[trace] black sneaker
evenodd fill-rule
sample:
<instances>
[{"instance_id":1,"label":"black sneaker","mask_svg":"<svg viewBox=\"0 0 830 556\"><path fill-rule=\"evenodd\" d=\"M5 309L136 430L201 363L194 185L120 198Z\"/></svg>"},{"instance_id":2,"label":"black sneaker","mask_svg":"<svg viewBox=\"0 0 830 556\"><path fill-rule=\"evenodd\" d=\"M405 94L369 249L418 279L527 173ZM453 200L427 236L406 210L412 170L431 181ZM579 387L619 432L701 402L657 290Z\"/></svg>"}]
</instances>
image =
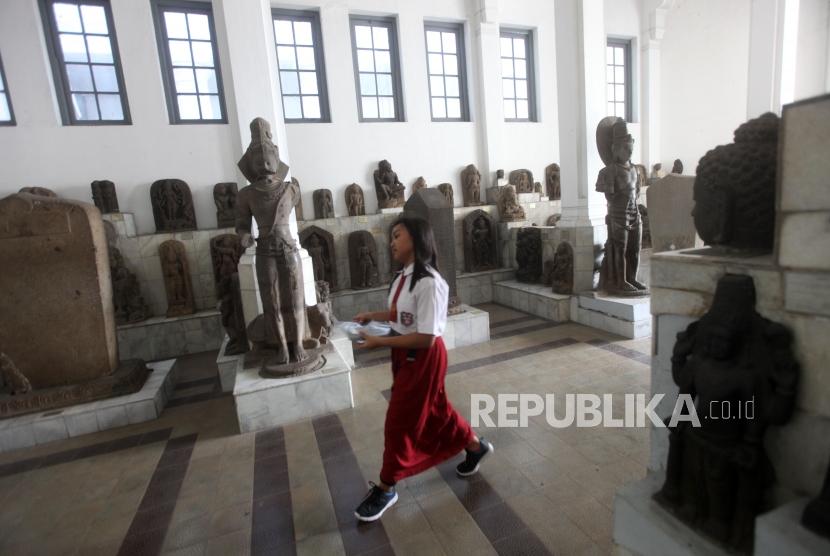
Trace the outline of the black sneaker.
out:
<instances>
[{"instance_id":1,"label":"black sneaker","mask_svg":"<svg viewBox=\"0 0 830 556\"><path fill-rule=\"evenodd\" d=\"M480 463L485 457L494 452L494 446L489 442L481 438L480 443L481 446L479 450L475 452L466 451L466 459L456 467L456 472L458 476L465 477L473 475L478 472Z\"/></svg>"},{"instance_id":2,"label":"black sneaker","mask_svg":"<svg viewBox=\"0 0 830 556\"><path fill-rule=\"evenodd\" d=\"M358 520L366 522L374 521L380 518L385 511L395 503L399 499L394 487L387 493L373 482L369 482L371 488L361 503L355 511L355 516Z\"/></svg>"}]
</instances>

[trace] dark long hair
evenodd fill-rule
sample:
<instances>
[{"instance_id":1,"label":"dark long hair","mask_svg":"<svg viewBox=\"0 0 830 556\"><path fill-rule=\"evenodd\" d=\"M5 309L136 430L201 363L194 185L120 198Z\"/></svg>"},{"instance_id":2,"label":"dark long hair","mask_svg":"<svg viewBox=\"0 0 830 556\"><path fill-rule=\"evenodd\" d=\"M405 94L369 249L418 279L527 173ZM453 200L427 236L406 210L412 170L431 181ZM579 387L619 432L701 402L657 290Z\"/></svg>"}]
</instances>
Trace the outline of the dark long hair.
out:
<instances>
[{"instance_id":1,"label":"dark long hair","mask_svg":"<svg viewBox=\"0 0 830 556\"><path fill-rule=\"evenodd\" d=\"M409 288L411 292L418 280L424 277L433 276L427 268L427 264L438 272L437 253L437 248L432 228L428 221L418 217L406 216L402 215L393 222L390 228L390 235L395 226L401 225L405 227L412 239L414 255L414 265L412 279Z\"/></svg>"}]
</instances>

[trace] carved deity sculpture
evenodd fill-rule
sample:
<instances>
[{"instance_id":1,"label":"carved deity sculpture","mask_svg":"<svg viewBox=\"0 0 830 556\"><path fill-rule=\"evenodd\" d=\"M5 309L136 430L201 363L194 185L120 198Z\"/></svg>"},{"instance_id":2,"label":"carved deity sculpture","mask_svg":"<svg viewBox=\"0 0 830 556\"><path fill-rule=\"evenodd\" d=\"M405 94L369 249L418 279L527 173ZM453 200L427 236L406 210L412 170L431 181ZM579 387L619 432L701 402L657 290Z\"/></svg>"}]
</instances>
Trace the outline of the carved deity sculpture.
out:
<instances>
[{"instance_id":1,"label":"carved deity sculpture","mask_svg":"<svg viewBox=\"0 0 830 556\"><path fill-rule=\"evenodd\" d=\"M296 177L291 177L290 182L297 188L298 194L298 198L297 205L294 207L296 219L297 221L301 221L305 220L304 215L303 209L302 194L299 181Z\"/></svg>"},{"instance_id":2,"label":"carved deity sculpture","mask_svg":"<svg viewBox=\"0 0 830 556\"><path fill-rule=\"evenodd\" d=\"M662 163L656 163L652 166L652 170L649 177L650 180L654 180L663 178L666 174L662 169Z\"/></svg>"},{"instance_id":3,"label":"carved deity sculpture","mask_svg":"<svg viewBox=\"0 0 830 556\"><path fill-rule=\"evenodd\" d=\"M502 190L498 203L501 222L526 220L526 215L523 207L518 202L516 188L512 185L507 185Z\"/></svg>"},{"instance_id":4,"label":"carved deity sculpture","mask_svg":"<svg viewBox=\"0 0 830 556\"><path fill-rule=\"evenodd\" d=\"M493 239L491 236L491 230L489 224L485 218L480 217L474 221L474 227L472 231L472 251L474 259L474 265L479 268L487 268L495 266L493 259Z\"/></svg>"},{"instance_id":5,"label":"carved deity sculpture","mask_svg":"<svg viewBox=\"0 0 830 556\"><path fill-rule=\"evenodd\" d=\"M778 148L779 118L775 114L766 113L739 126L734 134L734 143L716 147L701 158L697 167L694 185L694 196L695 206L692 213L697 231L706 244L739 249L772 250L775 222L775 197Z\"/></svg>"},{"instance_id":6,"label":"carved deity sculpture","mask_svg":"<svg viewBox=\"0 0 830 556\"><path fill-rule=\"evenodd\" d=\"M136 276L127 268L120 250L111 244L109 250L110 270L113 292L113 301L116 323L120 325L139 322L147 319L150 315L150 311L141 293L139 283Z\"/></svg>"},{"instance_id":7,"label":"carved deity sculpture","mask_svg":"<svg viewBox=\"0 0 830 556\"><path fill-rule=\"evenodd\" d=\"M217 223L219 228L233 227L235 225L236 209L236 199L238 192L238 185L234 182L224 182L215 184L213 191L214 202L217 210Z\"/></svg>"},{"instance_id":8,"label":"carved deity sculpture","mask_svg":"<svg viewBox=\"0 0 830 556\"><path fill-rule=\"evenodd\" d=\"M561 171L559 166L556 162L546 166L545 173L546 193L550 201L551 200L561 200L561 194L560 175Z\"/></svg>"},{"instance_id":9,"label":"carved deity sculpture","mask_svg":"<svg viewBox=\"0 0 830 556\"><path fill-rule=\"evenodd\" d=\"M176 240L169 240L162 243L159 247L159 252L168 302L167 317L174 317L195 313L194 295L188 262L186 257L184 244Z\"/></svg>"},{"instance_id":10,"label":"carved deity sculpture","mask_svg":"<svg viewBox=\"0 0 830 556\"><path fill-rule=\"evenodd\" d=\"M481 205L481 175L475 165L469 163L461 173L462 193L465 207Z\"/></svg>"},{"instance_id":11,"label":"carved deity sculpture","mask_svg":"<svg viewBox=\"0 0 830 556\"><path fill-rule=\"evenodd\" d=\"M251 234L252 218L258 227L259 233L256 242L256 271L263 311L262 324L262 343L264 348L276 351L276 355L265 361L264 370L277 374L296 371L296 365L312 358L306 351L306 320L302 270L299 258L299 249L289 227L290 212L299 203L299 189L296 183L284 181L289 167L279 159L279 150L273 142L269 123L262 118L255 118L250 124L251 142L238 164L243 174L251 183L238 193L236 231L241 237L241 245L246 248L255 244ZM307 345L316 348L316 341Z\"/></svg>"},{"instance_id":12,"label":"carved deity sculpture","mask_svg":"<svg viewBox=\"0 0 830 556\"><path fill-rule=\"evenodd\" d=\"M115 213L119 212L119 207L114 183L109 180L96 180L91 183L92 198L96 207L104 214Z\"/></svg>"},{"instance_id":13,"label":"carved deity sculpture","mask_svg":"<svg viewBox=\"0 0 830 556\"><path fill-rule=\"evenodd\" d=\"M642 229L637 203L639 179L637 170L630 160L633 148L634 140L628 132L625 120L618 117L605 117L597 127L597 144L600 155L606 165L599 173L595 190L605 194L608 209L606 224L608 229L604 256L600 273L600 288L612 295L636 296L649 294L646 286L637 280Z\"/></svg>"},{"instance_id":14,"label":"carved deity sculpture","mask_svg":"<svg viewBox=\"0 0 830 556\"><path fill-rule=\"evenodd\" d=\"M313 197L315 216L316 219L324 219L335 218L331 191L327 189L318 189L313 192Z\"/></svg>"},{"instance_id":15,"label":"carved deity sculpture","mask_svg":"<svg viewBox=\"0 0 830 556\"><path fill-rule=\"evenodd\" d=\"M326 269L326 264L323 245L321 244L319 239L316 235L312 235L310 238L306 248L312 260L313 269L315 281L319 281L325 279Z\"/></svg>"},{"instance_id":16,"label":"carved deity sculpture","mask_svg":"<svg viewBox=\"0 0 830 556\"><path fill-rule=\"evenodd\" d=\"M224 234L210 239L211 254L213 265L214 277L222 324L228 337L228 342L225 348L225 355L233 355L243 353L248 350L244 318L237 294L238 282L238 266L239 260L244 251L238 235L234 234Z\"/></svg>"},{"instance_id":17,"label":"carved deity sculpture","mask_svg":"<svg viewBox=\"0 0 830 556\"><path fill-rule=\"evenodd\" d=\"M170 231L193 230L197 228L192 196L189 186L184 181L177 179L165 179L154 182L151 186L150 192L153 211L157 232Z\"/></svg>"},{"instance_id":18,"label":"carved deity sculpture","mask_svg":"<svg viewBox=\"0 0 830 556\"><path fill-rule=\"evenodd\" d=\"M347 187L345 191L345 198L349 216L361 216L365 215L365 210L364 195L361 187L357 183L353 183Z\"/></svg>"},{"instance_id":19,"label":"carved deity sculpture","mask_svg":"<svg viewBox=\"0 0 830 556\"><path fill-rule=\"evenodd\" d=\"M573 294L574 270L574 256L572 246L567 242L561 242L555 252L551 280L553 293L568 295Z\"/></svg>"},{"instance_id":20,"label":"carved deity sculpture","mask_svg":"<svg viewBox=\"0 0 830 556\"><path fill-rule=\"evenodd\" d=\"M750 276L727 274L718 281L711 307L703 317L678 334L671 359L673 379L679 387L679 394L689 396L695 403L699 424L682 419L669 429L669 446L665 484L655 496L657 501L684 521L732 549L751 553L755 517L765 509L765 492L773 481L774 471L764 448L764 436L768 426L785 424L793 414L799 370L792 348L792 336L786 328L761 316L755 309L756 296L753 280ZM730 418L723 418L727 410Z\"/></svg>"},{"instance_id":21,"label":"carved deity sculpture","mask_svg":"<svg viewBox=\"0 0 830 556\"><path fill-rule=\"evenodd\" d=\"M532 283L536 283L540 280L543 270L542 256L541 233L540 229L535 227L526 227L518 230L516 245L516 259L518 266L516 273L517 280L521 282Z\"/></svg>"},{"instance_id":22,"label":"carved deity sculpture","mask_svg":"<svg viewBox=\"0 0 830 556\"><path fill-rule=\"evenodd\" d=\"M642 204L638 204L638 208L640 215L642 223L642 241L641 246L643 249L652 248L652 241L648 214L648 210L646 206Z\"/></svg>"},{"instance_id":23,"label":"carved deity sculpture","mask_svg":"<svg viewBox=\"0 0 830 556\"><path fill-rule=\"evenodd\" d=\"M378 267L379 265L376 242L371 232L364 230L358 230L349 234L348 241L348 254L352 289L362 289L375 287L380 284Z\"/></svg>"},{"instance_id":24,"label":"carved deity sculpture","mask_svg":"<svg viewBox=\"0 0 830 556\"><path fill-rule=\"evenodd\" d=\"M682 161L679 159L675 159L671 172L673 174L683 174L684 167Z\"/></svg>"},{"instance_id":25,"label":"carved deity sculpture","mask_svg":"<svg viewBox=\"0 0 830 556\"><path fill-rule=\"evenodd\" d=\"M527 169L518 169L510 172L508 179L509 183L515 186L517 193L533 193L534 184L533 175L531 171Z\"/></svg>"},{"instance_id":26,"label":"carved deity sculpture","mask_svg":"<svg viewBox=\"0 0 830 556\"><path fill-rule=\"evenodd\" d=\"M415 194L419 190L429 187L422 175L413 182L411 196Z\"/></svg>"},{"instance_id":27,"label":"carved deity sculpture","mask_svg":"<svg viewBox=\"0 0 830 556\"><path fill-rule=\"evenodd\" d=\"M393 171L390 163L386 160L381 160L373 175L375 185L379 208L393 208L402 207L404 203L404 193L405 187L399 180L397 174Z\"/></svg>"},{"instance_id":28,"label":"carved deity sculpture","mask_svg":"<svg viewBox=\"0 0 830 556\"><path fill-rule=\"evenodd\" d=\"M447 201L450 207L454 207L454 195L452 185L449 183L442 183L437 186L437 189L440 191Z\"/></svg>"}]
</instances>

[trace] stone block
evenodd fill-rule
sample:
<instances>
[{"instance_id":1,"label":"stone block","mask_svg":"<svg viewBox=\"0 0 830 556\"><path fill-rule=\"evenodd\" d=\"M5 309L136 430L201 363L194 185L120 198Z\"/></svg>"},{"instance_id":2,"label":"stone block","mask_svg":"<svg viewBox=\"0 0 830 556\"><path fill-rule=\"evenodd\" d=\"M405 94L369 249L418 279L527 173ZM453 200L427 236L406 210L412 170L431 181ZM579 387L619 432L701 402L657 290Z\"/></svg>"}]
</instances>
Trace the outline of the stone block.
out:
<instances>
[{"instance_id":1,"label":"stone block","mask_svg":"<svg viewBox=\"0 0 830 556\"><path fill-rule=\"evenodd\" d=\"M62 417L54 417L46 418L42 417L32 422L32 427L35 437L36 444L43 444L49 442L66 439L68 435L66 424Z\"/></svg>"},{"instance_id":2,"label":"stone block","mask_svg":"<svg viewBox=\"0 0 830 556\"><path fill-rule=\"evenodd\" d=\"M783 214L779 216L778 262L782 266L798 270L830 270L830 211L812 212Z\"/></svg>"},{"instance_id":3,"label":"stone block","mask_svg":"<svg viewBox=\"0 0 830 556\"><path fill-rule=\"evenodd\" d=\"M787 272L784 278L785 283L784 292L786 310L802 313L825 316L830 316L830 273Z\"/></svg>"},{"instance_id":4,"label":"stone block","mask_svg":"<svg viewBox=\"0 0 830 556\"><path fill-rule=\"evenodd\" d=\"M713 296L710 294L684 290L668 289L651 287L651 312L655 315L672 314L688 316L698 318L707 312L711 304Z\"/></svg>"},{"instance_id":5,"label":"stone block","mask_svg":"<svg viewBox=\"0 0 830 556\"><path fill-rule=\"evenodd\" d=\"M827 177L830 173L830 158L826 155L830 144L830 99L826 95L784 106L779 138L780 148L780 211L803 211L830 210L830 192L827 185Z\"/></svg>"}]
</instances>

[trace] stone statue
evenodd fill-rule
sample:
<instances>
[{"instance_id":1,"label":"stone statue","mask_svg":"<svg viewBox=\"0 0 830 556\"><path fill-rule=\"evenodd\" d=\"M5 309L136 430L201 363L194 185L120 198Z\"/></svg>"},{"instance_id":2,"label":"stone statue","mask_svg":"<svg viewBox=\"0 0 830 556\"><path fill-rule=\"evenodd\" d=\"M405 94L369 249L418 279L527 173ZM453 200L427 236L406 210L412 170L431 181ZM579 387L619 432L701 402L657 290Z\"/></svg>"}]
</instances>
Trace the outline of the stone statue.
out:
<instances>
[{"instance_id":1,"label":"stone statue","mask_svg":"<svg viewBox=\"0 0 830 556\"><path fill-rule=\"evenodd\" d=\"M498 169L496 172L496 176L497 180L504 179L504 170L502 169Z\"/></svg>"},{"instance_id":2,"label":"stone statue","mask_svg":"<svg viewBox=\"0 0 830 556\"><path fill-rule=\"evenodd\" d=\"M100 210L102 214L119 213L119 207L114 182L107 180L96 180L91 183L92 198L96 207Z\"/></svg>"},{"instance_id":3,"label":"stone statue","mask_svg":"<svg viewBox=\"0 0 830 556\"><path fill-rule=\"evenodd\" d=\"M807 528L820 535L826 537L830 537L830 466L828 466L822 489L817 497L809 502L805 508L802 517L802 524Z\"/></svg>"},{"instance_id":4,"label":"stone statue","mask_svg":"<svg viewBox=\"0 0 830 556\"><path fill-rule=\"evenodd\" d=\"M553 293L568 295L573 294L574 272L574 256L572 246L567 242L561 242L557 247L554 257L551 279Z\"/></svg>"},{"instance_id":5,"label":"stone statue","mask_svg":"<svg viewBox=\"0 0 830 556\"><path fill-rule=\"evenodd\" d=\"M534 182L533 189L533 193L537 193L541 196L543 193L542 186L540 182Z\"/></svg>"},{"instance_id":6,"label":"stone statue","mask_svg":"<svg viewBox=\"0 0 830 556\"><path fill-rule=\"evenodd\" d=\"M527 169L520 169L509 172L508 180L509 184L514 185L516 189L517 193L532 193L534 185L533 175L531 171Z\"/></svg>"},{"instance_id":7,"label":"stone statue","mask_svg":"<svg viewBox=\"0 0 830 556\"><path fill-rule=\"evenodd\" d=\"M461 175L462 192L463 202L465 207L481 205L481 174L474 164L469 164L462 170Z\"/></svg>"},{"instance_id":8,"label":"stone statue","mask_svg":"<svg viewBox=\"0 0 830 556\"><path fill-rule=\"evenodd\" d=\"M375 185L379 209L403 207L404 201L404 193L405 187L399 180L397 174L393 171L390 163L386 160L381 160L373 175Z\"/></svg>"},{"instance_id":9,"label":"stone statue","mask_svg":"<svg viewBox=\"0 0 830 556\"><path fill-rule=\"evenodd\" d=\"M235 234L224 234L211 238L210 245L216 291L222 323L229 340L225 348L225 355L233 355L243 353L248 350L244 318L241 307L237 306L238 270L239 259L244 252L239 236Z\"/></svg>"},{"instance_id":10,"label":"stone statue","mask_svg":"<svg viewBox=\"0 0 830 556\"><path fill-rule=\"evenodd\" d=\"M560 171L561 173L560 166L556 163L552 163L546 167L545 172L546 192L549 200L560 200L561 198Z\"/></svg>"},{"instance_id":11,"label":"stone statue","mask_svg":"<svg viewBox=\"0 0 830 556\"><path fill-rule=\"evenodd\" d=\"M516 259L518 266L516 273L517 280L521 282L532 283L538 283L541 277L543 269L542 260L541 229L535 227L525 227L518 230L516 246Z\"/></svg>"},{"instance_id":12,"label":"stone statue","mask_svg":"<svg viewBox=\"0 0 830 556\"><path fill-rule=\"evenodd\" d=\"M362 189L358 184L353 183L347 187L345 191L345 198L349 217L350 216L361 216L365 215L364 195Z\"/></svg>"},{"instance_id":13,"label":"stone statue","mask_svg":"<svg viewBox=\"0 0 830 556\"><path fill-rule=\"evenodd\" d=\"M652 242L648 214L648 210L646 206L642 204L638 204L638 211L639 211L642 224L642 239L641 248L646 249L652 247Z\"/></svg>"},{"instance_id":14,"label":"stone statue","mask_svg":"<svg viewBox=\"0 0 830 556\"><path fill-rule=\"evenodd\" d=\"M328 283L331 291L337 291L337 267L334 246L334 236L326 230L317 226L309 226L300 232L299 237L301 246L307 250L312 262L315 281L324 281Z\"/></svg>"},{"instance_id":15,"label":"stone statue","mask_svg":"<svg viewBox=\"0 0 830 556\"><path fill-rule=\"evenodd\" d=\"M526 215L524 209L518 202L517 195L515 187L511 185L507 185L502 190L498 203L500 216L500 220L504 222L526 220Z\"/></svg>"},{"instance_id":16,"label":"stone statue","mask_svg":"<svg viewBox=\"0 0 830 556\"><path fill-rule=\"evenodd\" d=\"M559 213L554 213L547 218L546 225L549 226L556 227L561 219L562 215Z\"/></svg>"},{"instance_id":17,"label":"stone statue","mask_svg":"<svg viewBox=\"0 0 830 556\"><path fill-rule=\"evenodd\" d=\"M109 249L110 270L113 292L113 301L116 323L120 325L139 322L150 318L150 310L142 295L137 277L127 267L119 249L111 245Z\"/></svg>"},{"instance_id":18,"label":"stone statue","mask_svg":"<svg viewBox=\"0 0 830 556\"><path fill-rule=\"evenodd\" d=\"M298 198L297 205L294 207L296 220L301 221L305 220L304 217L302 198L302 195L300 187L300 183L296 177L291 177L290 182L297 188L298 194Z\"/></svg>"},{"instance_id":19,"label":"stone statue","mask_svg":"<svg viewBox=\"0 0 830 556\"><path fill-rule=\"evenodd\" d=\"M449 183L442 183L437 186L437 188L444 196L448 203L450 207L454 207L454 197L452 185Z\"/></svg>"},{"instance_id":20,"label":"stone statue","mask_svg":"<svg viewBox=\"0 0 830 556\"><path fill-rule=\"evenodd\" d=\"M329 285L324 281L315 281L315 288L318 301L316 305L309 307L307 311L311 338L315 339L321 343L327 343L333 324L333 312L329 295Z\"/></svg>"},{"instance_id":21,"label":"stone statue","mask_svg":"<svg viewBox=\"0 0 830 556\"><path fill-rule=\"evenodd\" d=\"M682 161L679 159L675 159L671 172L673 174L683 174L683 171L684 167Z\"/></svg>"},{"instance_id":22,"label":"stone statue","mask_svg":"<svg viewBox=\"0 0 830 556\"><path fill-rule=\"evenodd\" d=\"M315 216L316 219L323 219L334 218L334 212L332 194L329 189L318 189L313 192L313 197Z\"/></svg>"},{"instance_id":23,"label":"stone statue","mask_svg":"<svg viewBox=\"0 0 830 556\"><path fill-rule=\"evenodd\" d=\"M420 190L428 187L426 182L422 175L415 180L412 186L412 191L410 197Z\"/></svg>"},{"instance_id":24,"label":"stone statue","mask_svg":"<svg viewBox=\"0 0 830 556\"><path fill-rule=\"evenodd\" d=\"M52 190L47 188L41 187L24 187L19 190L19 193L25 193L39 196L56 198L59 196Z\"/></svg>"},{"instance_id":25,"label":"stone statue","mask_svg":"<svg viewBox=\"0 0 830 556\"><path fill-rule=\"evenodd\" d=\"M755 249L768 251L772 249L775 224L775 194L779 125L779 118L775 114L766 113L741 125L734 133L735 143L716 147L701 158L697 168L694 189L695 206L692 213L698 234L706 244L739 249Z\"/></svg>"},{"instance_id":26,"label":"stone statue","mask_svg":"<svg viewBox=\"0 0 830 556\"><path fill-rule=\"evenodd\" d=\"M317 341L308 341L302 269L299 258L299 250L289 227L290 212L299 202L299 188L296 182L284 182L289 167L279 159L279 150L272 140L270 124L262 118L256 118L250 123L251 142L237 165L251 185L245 187L238 193L236 231L241 237L241 245L246 248L254 244L251 234L252 218L260 230L256 242L256 271L263 311L257 352L274 351L275 355L264 358L263 372L282 376L299 372L308 372L316 368L320 362L319 354L307 353L307 348L318 348Z\"/></svg>"},{"instance_id":27,"label":"stone statue","mask_svg":"<svg viewBox=\"0 0 830 556\"><path fill-rule=\"evenodd\" d=\"M463 221L464 243L464 254L465 268L467 272L476 272L498 268L497 245L497 234L494 220L486 211L478 209L465 216Z\"/></svg>"},{"instance_id":28,"label":"stone statue","mask_svg":"<svg viewBox=\"0 0 830 556\"><path fill-rule=\"evenodd\" d=\"M669 428L669 446L665 484L653 498L679 518L732 549L751 553L755 517L765 509L764 493L773 481L774 471L764 448L764 436L768 425L784 425L793 414L799 370L792 348L792 336L786 328L763 317L755 310L756 294L751 276L726 274L718 282L711 307L703 317L678 334L671 359L673 379L679 387L679 394L691 396L697 409L700 426L695 426L686 419ZM725 404L731 417L724 420Z\"/></svg>"},{"instance_id":29,"label":"stone statue","mask_svg":"<svg viewBox=\"0 0 830 556\"><path fill-rule=\"evenodd\" d=\"M352 289L364 289L379 286L379 279L377 246L374 238L370 232L363 230L349 233L348 248Z\"/></svg>"},{"instance_id":30,"label":"stone statue","mask_svg":"<svg viewBox=\"0 0 830 556\"><path fill-rule=\"evenodd\" d=\"M4 353L0 351L0 394L7 394L12 396L29 393L32 389L31 383L15 365L13 361Z\"/></svg>"},{"instance_id":31,"label":"stone statue","mask_svg":"<svg viewBox=\"0 0 830 556\"><path fill-rule=\"evenodd\" d=\"M624 119L612 116L601 119L596 134L599 154L606 165L599 173L595 190L605 194L608 210L606 221L608 230L604 256L600 273L600 289L612 295L635 296L649 294L646 286L637 280L642 228L637 204L639 179L637 170L630 160L634 141L629 133Z\"/></svg>"},{"instance_id":32,"label":"stone statue","mask_svg":"<svg viewBox=\"0 0 830 556\"><path fill-rule=\"evenodd\" d=\"M224 182L215 184L213 191L214 202L217 210L217 224L219 228L226 228L235 226L236 208L236 200L238 192L238 185L234 182Z\"/></svg>"},{"instance_id":33,"label":"stone statue","mask_svg":"<svg viewBox=\"0 0 830 556\"><path fill-rule=\"evenodd\" d=\"M188 184L178 179L163 179L153 183L150 190L153 211L157 232L192 230L197 228L192 196Z\"/></svg>"},{"instance_id":34,"label":"stone statue","mask_svg":"<svg viewBox=\"0 0 830 556\"><path fill-rule=\"evenodd\" d=\"M652 166L652 170L649 179L653 180L660 179L665 177L665 173L662 169L662 163L656 163Z\"/></svg>"},{"instance_id":35,"label":"stone statue","mask_svg":"<svg viewBox=\"0 0 830 556\"><path fill-rule=\"evenodd\" d=\"M186 257L184 244L176 240L169 240L162 243L159 247L159 252L168 302L167 317L175 317L195 313L195 308L193 290L188 261Z\"/></svg>"}]
</instances>

